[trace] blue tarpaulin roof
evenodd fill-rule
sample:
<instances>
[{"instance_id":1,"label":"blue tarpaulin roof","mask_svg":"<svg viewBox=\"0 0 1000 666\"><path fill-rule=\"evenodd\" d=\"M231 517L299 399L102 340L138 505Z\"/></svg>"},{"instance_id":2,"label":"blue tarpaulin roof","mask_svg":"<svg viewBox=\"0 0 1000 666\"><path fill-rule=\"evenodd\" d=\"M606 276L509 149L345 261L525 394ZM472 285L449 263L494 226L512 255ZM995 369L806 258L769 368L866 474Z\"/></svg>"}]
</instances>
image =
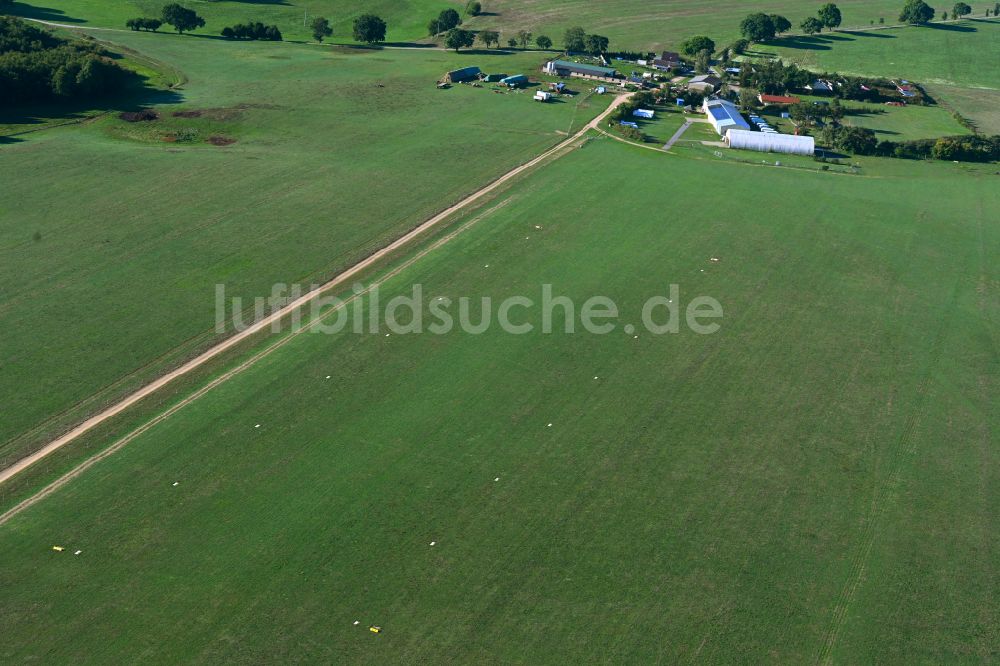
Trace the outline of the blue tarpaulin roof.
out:
<instances>
[{"instance_id":1,"label":"blue tarpaulin roof","mask_svg":"<svg viewBox=\"0 0 1000 666\"><path fill-rule=\"evenodd\" d=\"M476 66L472 66L448 72L448 76L451 80L456 82L476 78L480 73L480 68Z\"/></svg>"},{"instance_id":2,"label":"blue tarpaulin roof","mask_svg":"<svg viewBox=\"0 0 1000 666\"><path fill-rule=\"evenodd\" d=\"M501 80L501 83L509 86L514 85L518 85L522 84L527 83L529 79L526 75L514 75L505 78Z\"/></svg>"}]
</instances>

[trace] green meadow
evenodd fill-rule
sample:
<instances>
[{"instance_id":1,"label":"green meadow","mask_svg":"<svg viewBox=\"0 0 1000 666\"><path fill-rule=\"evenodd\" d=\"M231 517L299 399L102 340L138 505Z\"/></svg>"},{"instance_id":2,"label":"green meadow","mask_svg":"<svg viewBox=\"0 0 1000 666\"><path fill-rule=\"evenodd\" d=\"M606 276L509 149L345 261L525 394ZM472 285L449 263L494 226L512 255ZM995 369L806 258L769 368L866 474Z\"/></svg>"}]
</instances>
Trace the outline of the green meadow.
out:
<instances>
[{"instance_id":1,"label":"green meadow","mask_svg":"<svg viewBox=\"0 0 1000 666\"><path fill-rule=\"evenodd\" d=\"M193 34L218 36L223 27L250 20L277 25L286 40L311 40L310 18L324 15L330 22L334 32L330 39L343 42L352 40L352 24L355 17L365 13L375 13L387 21L387 40L392 41L409 41L427 36L427 22L445 8L452 7L461 11L465 4L451 0L367 0L360 2L345 0L246 1L234 0L191 0L181 3L197 11L206 21L206 26ZM158 17L167 0L120 0L112 3L102 0L71 0L57 3L53 2L16 0L8 12L16 15L82 27L125 28L125 20L137 17ZM163 31L171 31L170 26L164 26Z\"/></svg>"},{"instance_id":2,"label":"green meadow","mask_svg":"<svg viewBox=\"0 0 1000 666\"><path fill-rule=\"evenodd\" d=\"M638 50L672 48L694 34L707 34L721 43L738 38L741 19L755 8L737 0L725 0L708 4L687 0L671 0L655 3L639 3L632 0L608 0L600 3L589 0L484 0L482 16L466 18L466 27L476 30L488 28L500 30L505 40L521 29L548 35L559 45L565 30L575 25L609 37L614 48ZM235 0L189 0L187 4L206 18L207 25L195 34L217 35L224 26L250 19L278 25L286 39L312 39L302 19L317 16L327 16L334 29L333 41L351 41L351 21L361 13L374 12L387 20L389 41L426 40L428 23L443 9L454 8L462 13L466 3L454 0L364 0L356 3L345 0L290 0L279 2L242 2ZM138 16L157 16L165 0L127 0L111 3L100 0L68 0L58 3L16 1L10 13L44 20L82 26L123 28L126 19ZM844 0L837 3L844 13L843 27L864 27L883 18L893 23L901 5L897 0ZM776 0L760 10L786 15L796 27L804 18L814 15L821 3L803 0Z\"/></svg>"},{"instance_id":3,"label":"green meadow","mask_svg":"<svg viewBox=\"0 0 1000 666\"><path fill-rule=\"evenodd\" d=\"M0 460L12 460L71 422L209 344L213 338L216 283L251 306L252 297L270 295L272 283L320 283L505 172L565 138L604 108L608 99L582 93L569 101L543 105L531 101L531 91L503 95L463 85L437 91L435 81L447 70L475 63L491 71L534 72L540 63L537 54L493 55L321 47L286 44L238 44L187 36L120 33L117 42L179 69L187 83L154 99L159 121L128 123L113 112L81 124L11 137L0 149L4 185L0 203L0 323L6 328L0 398L5 410L0 425Z\"/></svg>"},{"instance_id":4,"label":"green meadow","mask_svg":"<svg viewBox=\"0 0 1000 666\"><path fill-rule=\"evenodd\" d=\"M982 132L1000 134L1000 69L993 64L1000 60L1000 21L990 20L968 20L955 23L865 31L825 33L821 35L787 38L758 47L759 52L773 54L815 70L908 79L923 84L935 98L975 121Z\"/></svg>"},{"instance_id":5,"label":"green meadow","mask_svg":"<svg viewBox=\"0 0 1000 666\"><path fill-rule=\"evenodd\" d=\"M520 336L492 328L482 334L302 334L0 527L0 660L80 663L281 661L506 663L665 662L882 663L985 662L995 654L1000 616L996 598L998 489L997 413L999 233L993 219L1000 197L992 168L866 159L858 175L729 163L695 149L667 155L596 137L581 148L539 169L456 222L472 226L382 285L382 303L421 283L424 299L524 295L539 301L543 283L580 305L594 294L613 298L621 315L607 334L541 332L541 307L516 309L514 319L537 328ZM713 296L725 311L714 334L626 332L650 296L668 295L674 283L681 314L695 296Z\"/></svg>"},{"instance_id":6,"label":"green meadow","mask_svg":"<svg viewBox=\"0 0 1000 666\"><path fill-rule=\"evenodd\" d=\"M695 34L706 34L722 45L739 38L739 23L749 12L763 11L785 15L796 27L805 18L813 16L822 3L803 0L776 0L765 5L755 5L735 0L724 0L708 3L686 0L645 3L628 0L608 0L601 2L586 0L493 0L483 3L484 7L496 12L498 16L478 18L469 25L492 25L507 30L528 29L537 34L549 34L559 43L565 28L582 25L588 32L595 32L610 37L612 48L640 50L669 48L676 49L681 42ZM847 0L837 3L842 10L844 27L866 26L882 17L891 23L899 13L899 3L891 0Z\"/></svg>"},{"instance_id":7,"label":"green meadow","mask_svg":"<svg viewBox=\"0 0 1000 666\"><path fill-rule=\"evenodd\" d=\"M968 134L969 130L961 125L943 105L937 104L926 106L913 105L904 107L896 107L878 104L843 101L846 114L842 122L846 125L869 128L875 131L879 139L901 141L938 138L938 137ZM775 127L785 133L794 133L795 127L791 120L781 118L781 108L772 107L762 114ZM809 102L830 100L812 96L798 95L802 100Z\"/></svg>"}]
</instances>

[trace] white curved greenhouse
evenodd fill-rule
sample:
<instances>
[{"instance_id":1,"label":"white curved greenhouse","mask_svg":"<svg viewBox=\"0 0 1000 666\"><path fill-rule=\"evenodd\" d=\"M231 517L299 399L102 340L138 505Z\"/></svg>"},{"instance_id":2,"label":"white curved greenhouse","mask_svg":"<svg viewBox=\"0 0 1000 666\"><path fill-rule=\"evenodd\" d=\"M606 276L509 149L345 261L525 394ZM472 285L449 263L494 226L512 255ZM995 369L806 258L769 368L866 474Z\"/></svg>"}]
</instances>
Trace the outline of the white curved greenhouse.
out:
<instances>
[{"instance_id":1,"label":"white curved greenhouse","mask_svg":"<svg viewBox=\"0 0 1000 666\"><path fill-rule=\"evenodd\" d=\"M763 152L770 152L805 155L813 155L815 150L815 143L813 137L773 133L756 132L743 130L727 130L725 137L725 143L729 148L752 150Z\"/></svg>"}]
</instances>

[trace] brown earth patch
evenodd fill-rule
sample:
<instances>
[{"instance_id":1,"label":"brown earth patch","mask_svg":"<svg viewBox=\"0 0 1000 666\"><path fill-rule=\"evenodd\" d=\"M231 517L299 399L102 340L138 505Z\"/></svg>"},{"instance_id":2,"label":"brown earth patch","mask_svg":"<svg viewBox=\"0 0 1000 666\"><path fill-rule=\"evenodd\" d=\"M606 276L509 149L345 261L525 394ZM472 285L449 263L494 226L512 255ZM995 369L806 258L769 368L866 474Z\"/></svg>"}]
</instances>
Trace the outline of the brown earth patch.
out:
<instances>
[{"instance_id":1,"label":"brown earth patch","mask_svg":"<svg viewBox=\"0 0 1000 666\"><path fill-rule=\"evenodd\" d=\"M202 112L198 110L191 110L189 111L176 111L172 113L173 117L184 118L197 118L201 116Z\"/></svg>"},{"instance_id":2,"label":"brown earth patch","mask_svg":"<svg viewBox=\"0 0 1000 666\"><path fill-rule=\"evenodd\" d=\"M225 146L230 145L236 143L236 139L228 137L222 136L211 136L206 140L211 144L217 146Z\"/></svg>"},{"instance_id":3,"label":"brown earth patch","mask_svg":"<svg viewBox=\"0 0 1000 666\"><path fill-rule=\"evenodd\" d=\"M143 110L132 112L123 112L119 114L119 118L127 122L132 122L153 121L158 119L159 117L158 113L152 109L141 109Z\"/></svg>"}]
</instances>

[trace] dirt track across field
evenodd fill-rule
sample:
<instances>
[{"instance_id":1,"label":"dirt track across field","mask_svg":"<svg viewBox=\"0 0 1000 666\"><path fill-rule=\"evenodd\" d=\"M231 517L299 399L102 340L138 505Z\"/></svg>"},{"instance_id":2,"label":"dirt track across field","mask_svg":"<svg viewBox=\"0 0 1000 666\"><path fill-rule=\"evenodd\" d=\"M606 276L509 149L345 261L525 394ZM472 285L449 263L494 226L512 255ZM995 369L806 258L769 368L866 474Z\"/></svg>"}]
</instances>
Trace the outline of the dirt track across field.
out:
<instances>
[{"instance_id":1,"label":"dirt track across field","mask_svg":"<svg viewBox=\"0 0 1000 666\"><path fill-rule=\"evenodd\" d=\"M608 108L579 131L531 160L517 167L429 219L388 245L342 272L316 289L291 302L255 324L212 347L196 357L167 373L80 424L35 452L0 472L0 485L101 424L116 416L177 379L189 373L267 328L319 297L343 285L398 250L402 249L447 219L478 201L528 170L551 158L558 156L594 129L620 105L628 99L629 95L622 95L615 99ZM115 446L83 463L33 496L22 502L0 516L0 524L63 485L92 464L121 447ZM278 346L272 345L235 369L225 374L119 442L123 445L155 423L252 364Z\"/></svg>"}]
</instances>

